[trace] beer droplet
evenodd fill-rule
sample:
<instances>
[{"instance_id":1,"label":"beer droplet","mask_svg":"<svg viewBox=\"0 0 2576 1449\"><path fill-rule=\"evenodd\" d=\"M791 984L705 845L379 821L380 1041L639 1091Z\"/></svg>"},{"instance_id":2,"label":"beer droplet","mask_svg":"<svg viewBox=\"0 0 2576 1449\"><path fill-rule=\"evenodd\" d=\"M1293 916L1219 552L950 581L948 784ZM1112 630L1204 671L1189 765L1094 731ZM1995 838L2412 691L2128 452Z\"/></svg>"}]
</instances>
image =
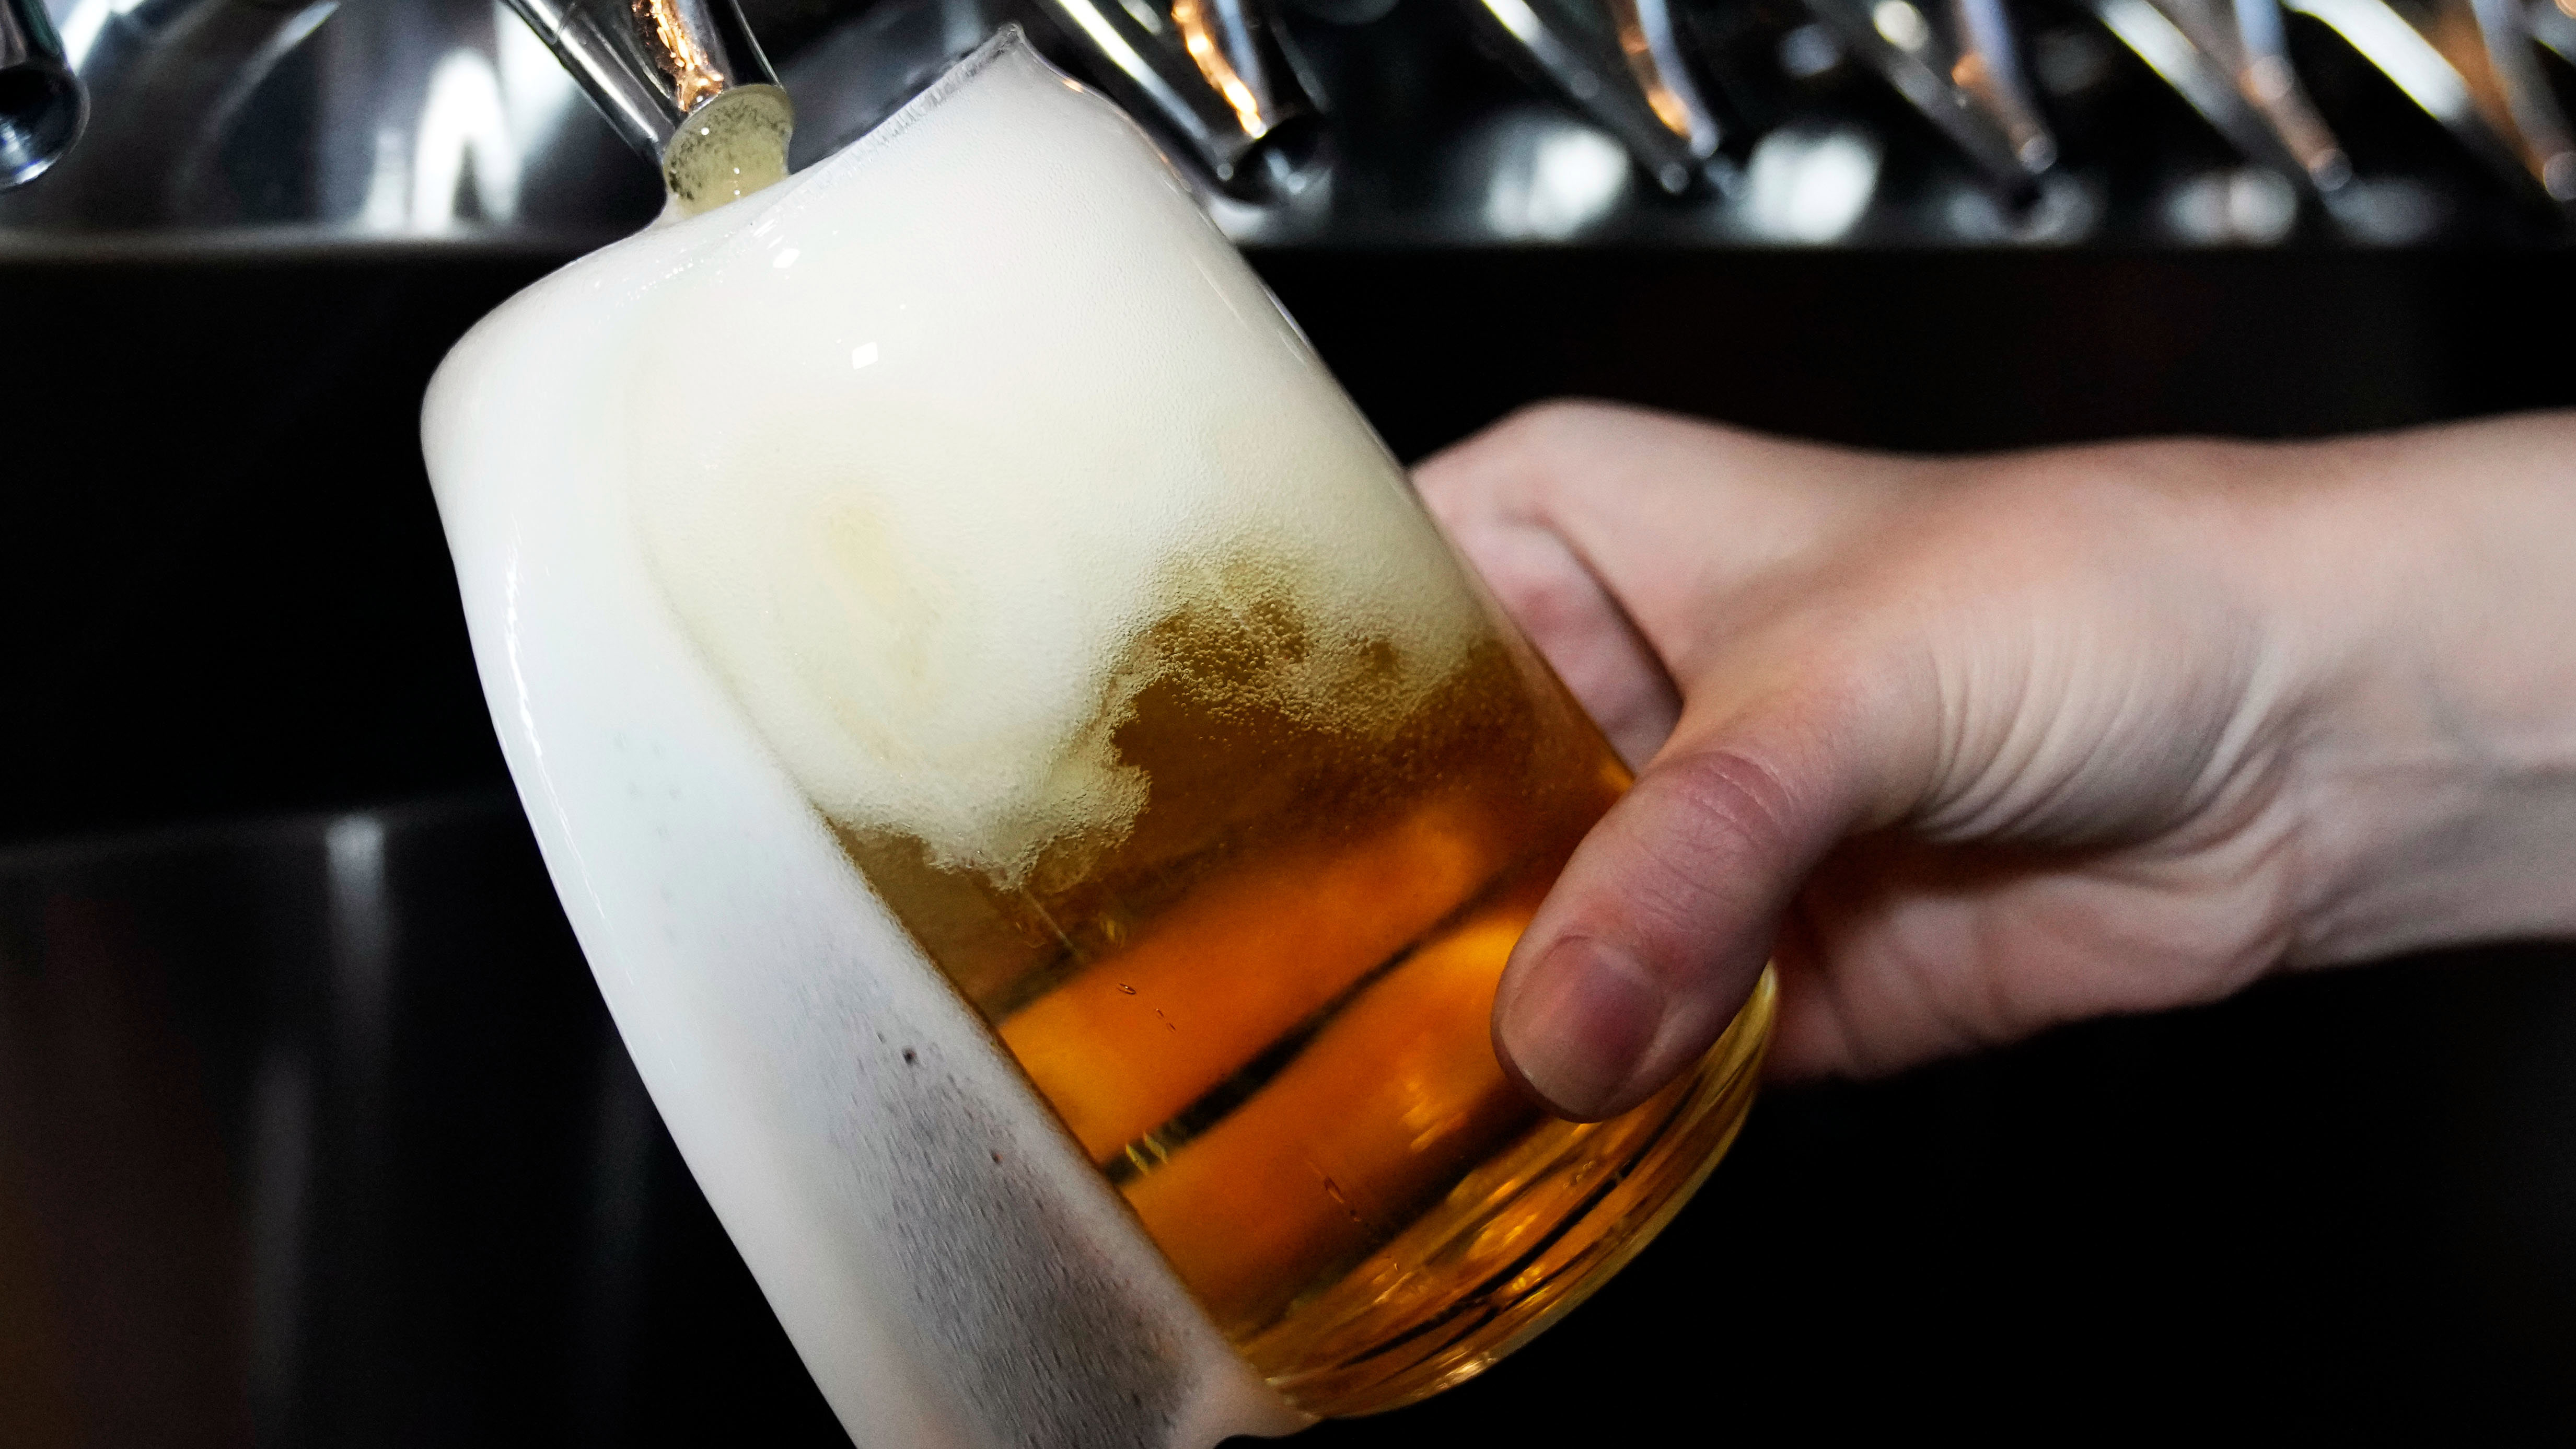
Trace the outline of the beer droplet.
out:
<instances>
[{"instance_id":1,"label":"beer droplet","mask_svg":"<svg viewBox=\"0 0 2576 1449\"><path fill-rule=\"evenodd\" d=\"M1118 989L1123 993L1132 996L1137 994L1137 990L1131 985L1122 982L1118 984Z\"/></svg>"}]
</instances>

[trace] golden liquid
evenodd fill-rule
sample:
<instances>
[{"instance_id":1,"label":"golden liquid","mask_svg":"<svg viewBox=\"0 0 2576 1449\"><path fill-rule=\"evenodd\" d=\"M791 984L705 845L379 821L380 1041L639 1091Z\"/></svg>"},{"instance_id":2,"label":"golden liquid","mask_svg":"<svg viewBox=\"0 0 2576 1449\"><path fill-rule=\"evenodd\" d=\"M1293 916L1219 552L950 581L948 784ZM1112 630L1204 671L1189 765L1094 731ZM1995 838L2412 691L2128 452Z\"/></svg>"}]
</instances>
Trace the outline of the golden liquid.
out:
<instances>
[{"instance_id":1,"label":"golden liquid","mask_svg":"<svg viewBox=\"0 0 2576 1449\"><path fill-rule=\"evenodd\" d=\"M787 146L793 130L793 107L785 92L776 86L752 84L721 92L687 115L663 149L663 174L667 193L681 216L695 216L781 181L787 174Z\"/></svg>"},{"instance_id":2,"label":"golden liquid","mask_svg":"<svg viewBox=\"0 0 2576 1449\"><path fill-rule=\"evenodd\" d=\"M1676 1211L1742 1121L1768 1030L1769 981L1699 1072L1616 1121L1580 1126L1546 1116L1506 1080L1491 1049L1488 1020L1503 961L1574 844L1628 784L1628 774L1544 665L1499 627L1426 689L1404 686L1406 663L1387 641L1322 640L1276 589L1224 590L1164 618L1137 647L1150 677L1112 734L1119 761L1145 772L1147 806L1120 839L1061 842L1015 885L936 864L922 843L899 834L842 832L845 847L927 954L975 1005L1225 1334L1292 1403L1328 1416L1391 1408L1472 1375L1581 1297ZM1339 699L1403 701L1367 720L1298 709L1276 681L1323 668Z\"/></svg>"}]
</instances>

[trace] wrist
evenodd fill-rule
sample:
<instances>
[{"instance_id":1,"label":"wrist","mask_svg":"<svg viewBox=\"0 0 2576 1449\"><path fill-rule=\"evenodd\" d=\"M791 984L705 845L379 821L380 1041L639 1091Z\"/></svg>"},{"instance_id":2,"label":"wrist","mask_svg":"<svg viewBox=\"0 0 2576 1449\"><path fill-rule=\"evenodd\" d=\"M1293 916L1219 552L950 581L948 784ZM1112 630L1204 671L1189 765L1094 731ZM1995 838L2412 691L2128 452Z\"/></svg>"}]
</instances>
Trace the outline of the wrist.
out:
<instances>
[{"instance_id":1,"label":"wrist","mask_svg":"<svg viewBox=\"0 0 2576 1449\"><path fill-rule=\"evenodd\" d=\"M2256 559L2277 650L2300 682L2291 703L2289 807L2296 813L2301 865L2294 964L2322 964L2464 939L2576 932L2576 574L2565 558L2576 545L2576 418L2513 419L2276 450Z\"/></svg>"}]
</instances>

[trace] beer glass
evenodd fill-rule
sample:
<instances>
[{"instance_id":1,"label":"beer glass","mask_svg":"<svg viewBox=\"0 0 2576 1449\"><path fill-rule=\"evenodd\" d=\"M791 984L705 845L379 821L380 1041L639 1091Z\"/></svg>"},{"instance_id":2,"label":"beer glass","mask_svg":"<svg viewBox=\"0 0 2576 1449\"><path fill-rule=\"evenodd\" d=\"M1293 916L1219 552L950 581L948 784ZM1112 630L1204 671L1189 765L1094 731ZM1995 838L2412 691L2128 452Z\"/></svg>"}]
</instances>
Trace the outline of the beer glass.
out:
<instances>
[{"instance_id":1,"label":"beer glass","mask_svg":"<svg viewBox=\"0 0 2576 1449\"><path fill-rule=\"evenodd\" d=\"M657 1104L829 1398L862 1443L1178 1444L1395 1406L1473 1375L1585 1295L1671 1217L1741 1124L1770 1026L1770 979L1696 1071L1617 1120L1575 1125L1539 1111L1499 1069L1487 1023L1504 959L1568 853L1629 780L1593 725L1448 548L1392 459L1174 173L1124 115L1060 77L1008 30L873 135L779 186L611 247L522 293L461 342L432 387L423 432L495 721L575 927Z\"/></svg>"}]
</instances>

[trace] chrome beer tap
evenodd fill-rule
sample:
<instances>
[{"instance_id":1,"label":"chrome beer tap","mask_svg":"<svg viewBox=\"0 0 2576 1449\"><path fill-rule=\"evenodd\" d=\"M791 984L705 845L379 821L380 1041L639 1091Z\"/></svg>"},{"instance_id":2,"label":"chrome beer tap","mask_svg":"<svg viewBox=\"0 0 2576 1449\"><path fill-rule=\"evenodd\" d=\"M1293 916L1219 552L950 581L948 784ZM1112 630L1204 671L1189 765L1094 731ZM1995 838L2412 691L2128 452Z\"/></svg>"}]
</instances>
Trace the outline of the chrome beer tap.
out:
<instances>
[{"instance_id":1,"label":"chrome beer tap","mask_svg":"<svg viewBox=\"0 0 2576 1449\"><path fill-rule=\"evenodd\" d=\"M1847 47L1880 73L1909 103L1942 130L1999 188L2016 197L2033 194L2037 181L2058 159L2058 144L2034 103L2021 70L2016 40L1998 0L1854 0L1807 0L1808 6Z\"/></svg>"},{"instance_id":2,"label":"chrome beer tap","mask_svg":"<svg viewBox=\"0 0 2576 1449\"><path fill-rule=\"evenodd\" d=\"M1568 101L1621 142L1638 166L1666 192L1677 195L1689 190L1717 152L1721 128L1691 75L1667 0L1472 0L1471 6L1492 33L1519 52Z\"/></svg>"},{"instance_id":3,"label":"chrome beer tap","mask_svg":"<svg viewBox=\"0 0 2576 1449\"><path fill-rule=\"evenodd\" d=\"M2332 193L2351 180L2352 168L2344 150L2316 112L2289 61L2279 0L2091 0L2091 8L2107 29L2164 80L2249 160L2305 181L2319 192Z\"/></svg>"},{"instance_id":4,"label":"chrome beer tap","mask_svg":"<svg viewBox=\"0 0 2576 1449\"><path fill-rule=\"evenodd\" d=\"M2504 179L2563 207L2576 206L2576 139L2540 67L2540 37L2534 34L2532 15L2512 0L2284 0L2289 9L2322 22L2395 83L2418 106L2443 125L2464 148Z\"/></svg>"},{"instance_id":5,"label":"chrome beer tap","mask_svg":"<svg viewBox=\"0 0 2576 1449\"><path fill-rule=\"evenodd\" d=\"M795 110L733 0L507 0L575 76L620 136L659 165L673 205L683 213L697 212L783 179Z\"/></svg>"},{"instance_id":6,"label":"chrome beer tap","mask_svg":"<svg viewBox=\"0 0 2576 1449\"><path fill-rule=\"evenodd\" d=\"M70 148L82 130L86 111L86 94L64 56L62 45L41 0L0 0L0 190L34 180Z\"/></svg>"},{"instance_id":7,"label":"chrome beer tap","mask_svg":"<svg viewBox=\"0 0 2576 1449\"><path fill-rule=\"evenodd\" d=\"M1137 116L1155 123L1229 194L1256 201L1284 199L1303 190L1327 161L1321 108L1299 74L1277 16L1263 0L1041 0L1041 6L1091 63L1085 68Z\"/></svg>"}]
</instances>

